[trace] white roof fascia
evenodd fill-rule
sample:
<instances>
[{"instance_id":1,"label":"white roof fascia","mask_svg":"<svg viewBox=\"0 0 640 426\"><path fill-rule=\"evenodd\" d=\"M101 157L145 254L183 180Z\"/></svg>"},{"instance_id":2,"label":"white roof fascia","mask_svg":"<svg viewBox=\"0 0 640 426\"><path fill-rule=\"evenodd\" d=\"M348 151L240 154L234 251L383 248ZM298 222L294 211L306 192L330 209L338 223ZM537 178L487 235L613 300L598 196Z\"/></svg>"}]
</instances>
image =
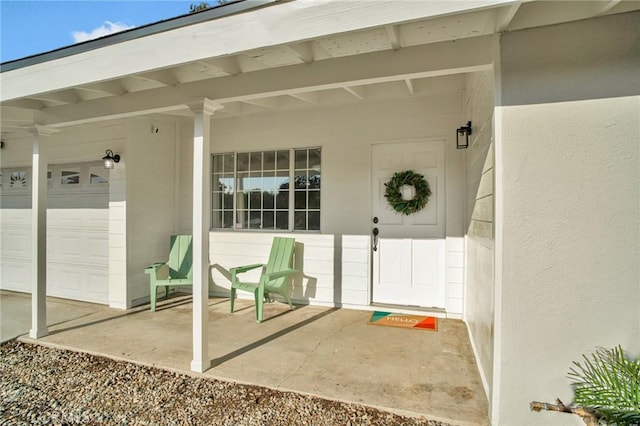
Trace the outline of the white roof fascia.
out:
<instances>
[{"instance_id":1,"label":"white roof fascia","mask_svg":"<svg viewBox=\"0 0 640 426\"><path fill-rule=\"evenodd\" d=\"M274 7L267 7L170 30L48 61L0 73L0 102L91 83L105 81L147 71L165 68L198 60L229 55L264 47L308 40L334 34L464 12L507 5L518 2L511 0L469 0L465 1L433 0L414 1L382 0L373 2L369 0L295 0L278 4Z\"/></svg>"}]
</instances>

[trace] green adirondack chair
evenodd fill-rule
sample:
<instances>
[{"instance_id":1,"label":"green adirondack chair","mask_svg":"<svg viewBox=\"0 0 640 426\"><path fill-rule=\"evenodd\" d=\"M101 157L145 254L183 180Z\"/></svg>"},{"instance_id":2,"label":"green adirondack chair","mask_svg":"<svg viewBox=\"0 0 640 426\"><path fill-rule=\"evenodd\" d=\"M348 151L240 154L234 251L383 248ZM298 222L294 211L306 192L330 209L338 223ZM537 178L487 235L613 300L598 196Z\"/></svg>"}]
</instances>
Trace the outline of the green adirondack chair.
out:
<instances>
[{"instance_id":1,"label":"green adirondack chair","mask_svg":"<svg viewBox=\"0 0 640 426\"><path fill-rule=\"evenodd\" d=\"M289 285L291 275L300 272L291 268L291 261L293 256L295 244L295 240L291 238L274 237L268 262L267 264L256 264L232 268L229 270L231 274L231 313L234 313L234 305L237 289L254 293L256 313L256 319L259 324L263 319L263 304L264 300L270 301L270 293L275 293L283 296L293 310L290 298L291 289ZM248 283L240 281L237 275L258 268L263 268L262 274L259 283Z\"/></svg>"},{"instance_id":2,"label":"green adirondack chair","mask_svg":"<svg viewBox=\"0 0 640 426\"><path fill-rule=\"evenodd\" d=\"M165 286L165 300L168 296L170 286L178 286L193 285L192 248L192 235L173 235L170 239L170 247L169 260L164 263L157 263L146 268L144 273L150 275L150 289L151 311L156 311L156 303L157 287Z\"/></svg>"}]
</instances>

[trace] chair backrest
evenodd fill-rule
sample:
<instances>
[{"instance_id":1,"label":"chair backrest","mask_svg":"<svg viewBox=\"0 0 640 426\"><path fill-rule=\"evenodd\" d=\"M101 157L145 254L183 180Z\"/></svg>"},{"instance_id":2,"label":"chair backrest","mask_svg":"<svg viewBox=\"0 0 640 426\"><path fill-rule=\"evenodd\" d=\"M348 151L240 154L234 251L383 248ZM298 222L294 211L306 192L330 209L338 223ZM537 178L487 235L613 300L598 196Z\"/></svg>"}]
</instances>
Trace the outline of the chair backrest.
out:
<instances>
[{"instance_id":1,"label":"chair backrest","mask_svg":"<svg viewBox=\"0 0 640 426\"><path fill-rule=\"evenodd\" d=\"M179 279L192 278L193 272L192 263L192 235L172 235L170 241L170 250L169 259L167 263L169 267L169 276L173 279Z\"/></svg>"},{"instance_id":2,"label":"chair backrest","mask_svg":"<svg viewBox=\"0 0 640 426\"><path fill-rule=\"evenodd\" d=\"M265 269L265 273L277 272L291 268L291 261L293 257L295 243L295 239L291 238L278 237L274 237L268 262ZM279 287L287 283L288 277L282 277L268 283L270 287Z\"/></svg>"}]
</instances>

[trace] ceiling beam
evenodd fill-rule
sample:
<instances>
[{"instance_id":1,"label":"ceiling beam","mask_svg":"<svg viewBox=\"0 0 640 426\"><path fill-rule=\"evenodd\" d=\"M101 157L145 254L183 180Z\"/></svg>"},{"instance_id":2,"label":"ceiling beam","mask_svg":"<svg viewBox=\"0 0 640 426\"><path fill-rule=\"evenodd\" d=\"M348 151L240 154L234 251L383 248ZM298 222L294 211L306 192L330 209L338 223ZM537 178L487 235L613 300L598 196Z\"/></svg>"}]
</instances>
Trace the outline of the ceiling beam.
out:
<instances>
[{"instance_id":1,"label":"ceiling beam","mask_svg":"<svg viewBox=\"0 0 640 426\"><path fill-rule=\"evenodd\" d=\"M490 69L492 63L491 50L491 35L458 40L454 43L444 42L408 47L395 51L388 50L319 61L308 64L301 64L237 75L184 83L178 87L162 87L124 95L117 98L94 99L76 104L44 108L42 125L59 126L179 109L192 100L206 97L221 103L316 91L410 79L430 77L478 71Z\"/></svg>"},{"instance_id":2,"label":"ceiling beam","mask_svg":"<svg viewBox=\"0 0 640 426\"><path fill-rule=\"evenodd\" d=\"M392 48L395 52L395 50L399 50L401 47L400 39L399 34L398 27L394 25L386 25L385 28L386 33L391 45Z\"/></svg>"},{"instance_id":3,"label":"ceiling beam","mask_svg":"<svg viewBox=\"0 0 640 426\"><path fill-rule=\"evenodd\" d=\"M99 93L108 95L117 96L127 93L127 91L120 81L116 80L112 81L88 84L76 87L76 89L81 90Z\"/></svg>"},{"instance_id":4,"label":"ceiling beam","mask_svg":"<svg viewBox=\"0 0 640 426\"><path fill-rule=\"evenodd\" d=\"M360 100L365 100L366 94L366 92L365 87L359 87L353 86L349 87L344 87L342 88L353 96Z\"/></svg>"},{"instance_id":5,"label":"ceiling beam","mask_svg":"<svg viewBox=\"0 0 640 426\"><path fill-rule=\"evenodd\" d=\"M405 79L404 81L408 90L408 91L410 94L411 95L415 95L415 91L413 83L411 79Z\"/></svg>"},{"instance_id":6,"label":"ceiling beam","mask_svg":"<svg viewBox=\"0 0 640 426\"><path fill-rule=\"evenodd\" d=\"M33 95L28 98L33 99L45 102L49 102L59 104L71 104L76 103L82 100L80 96L76 93L74 89L69 90L51 93Z\"/></svg>"},{"instance_id":7,"label":"ceiling beam","mask_svg":"<svg viewBox=\"0 0 640 426\"><path fill-rule=\"evenodd\" d=\"M242 72L240 65L236 56L228 56L219 58L200 61L223 72L229 75L236 75Z\"/></svg>"},{"instance_id":8,"label":"ceiling beam","mask_svg":"<svg viewBox=\"0 0 640 426\"><path fill-rule=\"evenodd\" d=\"M288 95L297 99L301 100L313 105L316 105L320 103L320 96L318 92L305 92L301 93L292 93Z\"/></svg>"},{"instance_id":9,"label":"ceiling beam","mask_svg":"<svg viewBox=\"0 0 640 426\"><path fill-rule=\"evenodd\" d=\"M599 16L603 15L607 13L621 2L621 0L608 0L604 1L600 1L592 3L595 12L594 16Z\"/></svg>"},{"instance_id":10,"label":"ceiling beam","mask_svg":"<svg viewBox=\"0 0 640 426\"><path fill-rule=\"evenodd\" d=\"M157 82L167 86L175 86L181 83L180 82L174 73L170 70L160 70L158 71L154 71L133 75L130 77L140 78L149 80Z\"/></svg>"},{"instance_id":11,"label":"ceiling beam","mask_svg":"<svg viewBox=\"0 0 640 426\"><path fill-rule=\"evenodd\" d=\"M286 45L285 48L295 55L299 59L304 63L310 63L314 61L314 57L313 53L312 48L309 42L301 43L296 44Z\"/></svg>"},{"instance_id":12,"label":"ceiling beam","mask_svg":"<svg viewBox=\"0 0 640 426\"><path fill-rule=\"evenodd\" d=\"M509 25L513 19L520 7L522 3L518 2L511 5L497 9L495 13L496 17L495 32L502 32L506 31Z\"/></svg>"},{"instance_id":13,"label":"ceiling beam","mask_svg":"<svg viewBox=\"0 0 640 426\"><path fill-rule=\"evenodd\" d=\"M277 97L270 97L266 98L246 99L241 101L241 102L268 109L276 109L279 105Z\"/></svg>"}]
</instances>

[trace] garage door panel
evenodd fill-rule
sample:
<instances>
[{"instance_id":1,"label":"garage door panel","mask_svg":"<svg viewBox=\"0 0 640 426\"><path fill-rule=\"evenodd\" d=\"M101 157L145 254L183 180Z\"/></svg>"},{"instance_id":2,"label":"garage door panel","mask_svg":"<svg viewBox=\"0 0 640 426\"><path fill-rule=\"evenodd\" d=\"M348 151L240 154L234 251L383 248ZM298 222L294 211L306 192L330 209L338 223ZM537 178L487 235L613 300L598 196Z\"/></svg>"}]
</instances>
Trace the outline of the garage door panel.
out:
<instances>
[{"instance_id":1,"label":"garage door panel","mask_svg":"<svg viewBox=\"0 0 640 426\"><path fill-rule=\"evenodd\" d=\"M2 289L24 292L30 292L31 290L30 286L31 280L31 264L30 260L6 259L2 259L2 266L0 271L0 275L2 284Z\"/></svg>"},{"instance_id":2,"label":"garage door panel","mask_svg":"<svg viewBox=\"0 0 640 426\"><path fill-rule=\"evenodd\" d=\"M31 259L32 236L30 228L18 227L12 227L3 216L2 237L1 254L2 258L14 258L26 260Z\"/></svg>"},{"instance_id":3,"label":"garage door panel","mask_svg":"<svg viewBox=\"0 0 640 426\"><path fill-rule=\"evenodd\" d=\"M47 227L47 294L53 296L99 303L108 304L109 226L109 184L92 185L87 182L71 185L61 185L55 179L48 192ZM0 288L17 291L31 292L32 256L31 209L15 208L21 199L23 204L30 200L30 194L8 194L8 190L0 192L0 202L1 214L0 229L2 236L0 247ZM100 164L86 163L70 165L50 165L54 176L59 176L59 169L88 170L92 167L101 167ZM89 177L89 172L81 172L80 176Z\"/></svg>"}]
</instances>

